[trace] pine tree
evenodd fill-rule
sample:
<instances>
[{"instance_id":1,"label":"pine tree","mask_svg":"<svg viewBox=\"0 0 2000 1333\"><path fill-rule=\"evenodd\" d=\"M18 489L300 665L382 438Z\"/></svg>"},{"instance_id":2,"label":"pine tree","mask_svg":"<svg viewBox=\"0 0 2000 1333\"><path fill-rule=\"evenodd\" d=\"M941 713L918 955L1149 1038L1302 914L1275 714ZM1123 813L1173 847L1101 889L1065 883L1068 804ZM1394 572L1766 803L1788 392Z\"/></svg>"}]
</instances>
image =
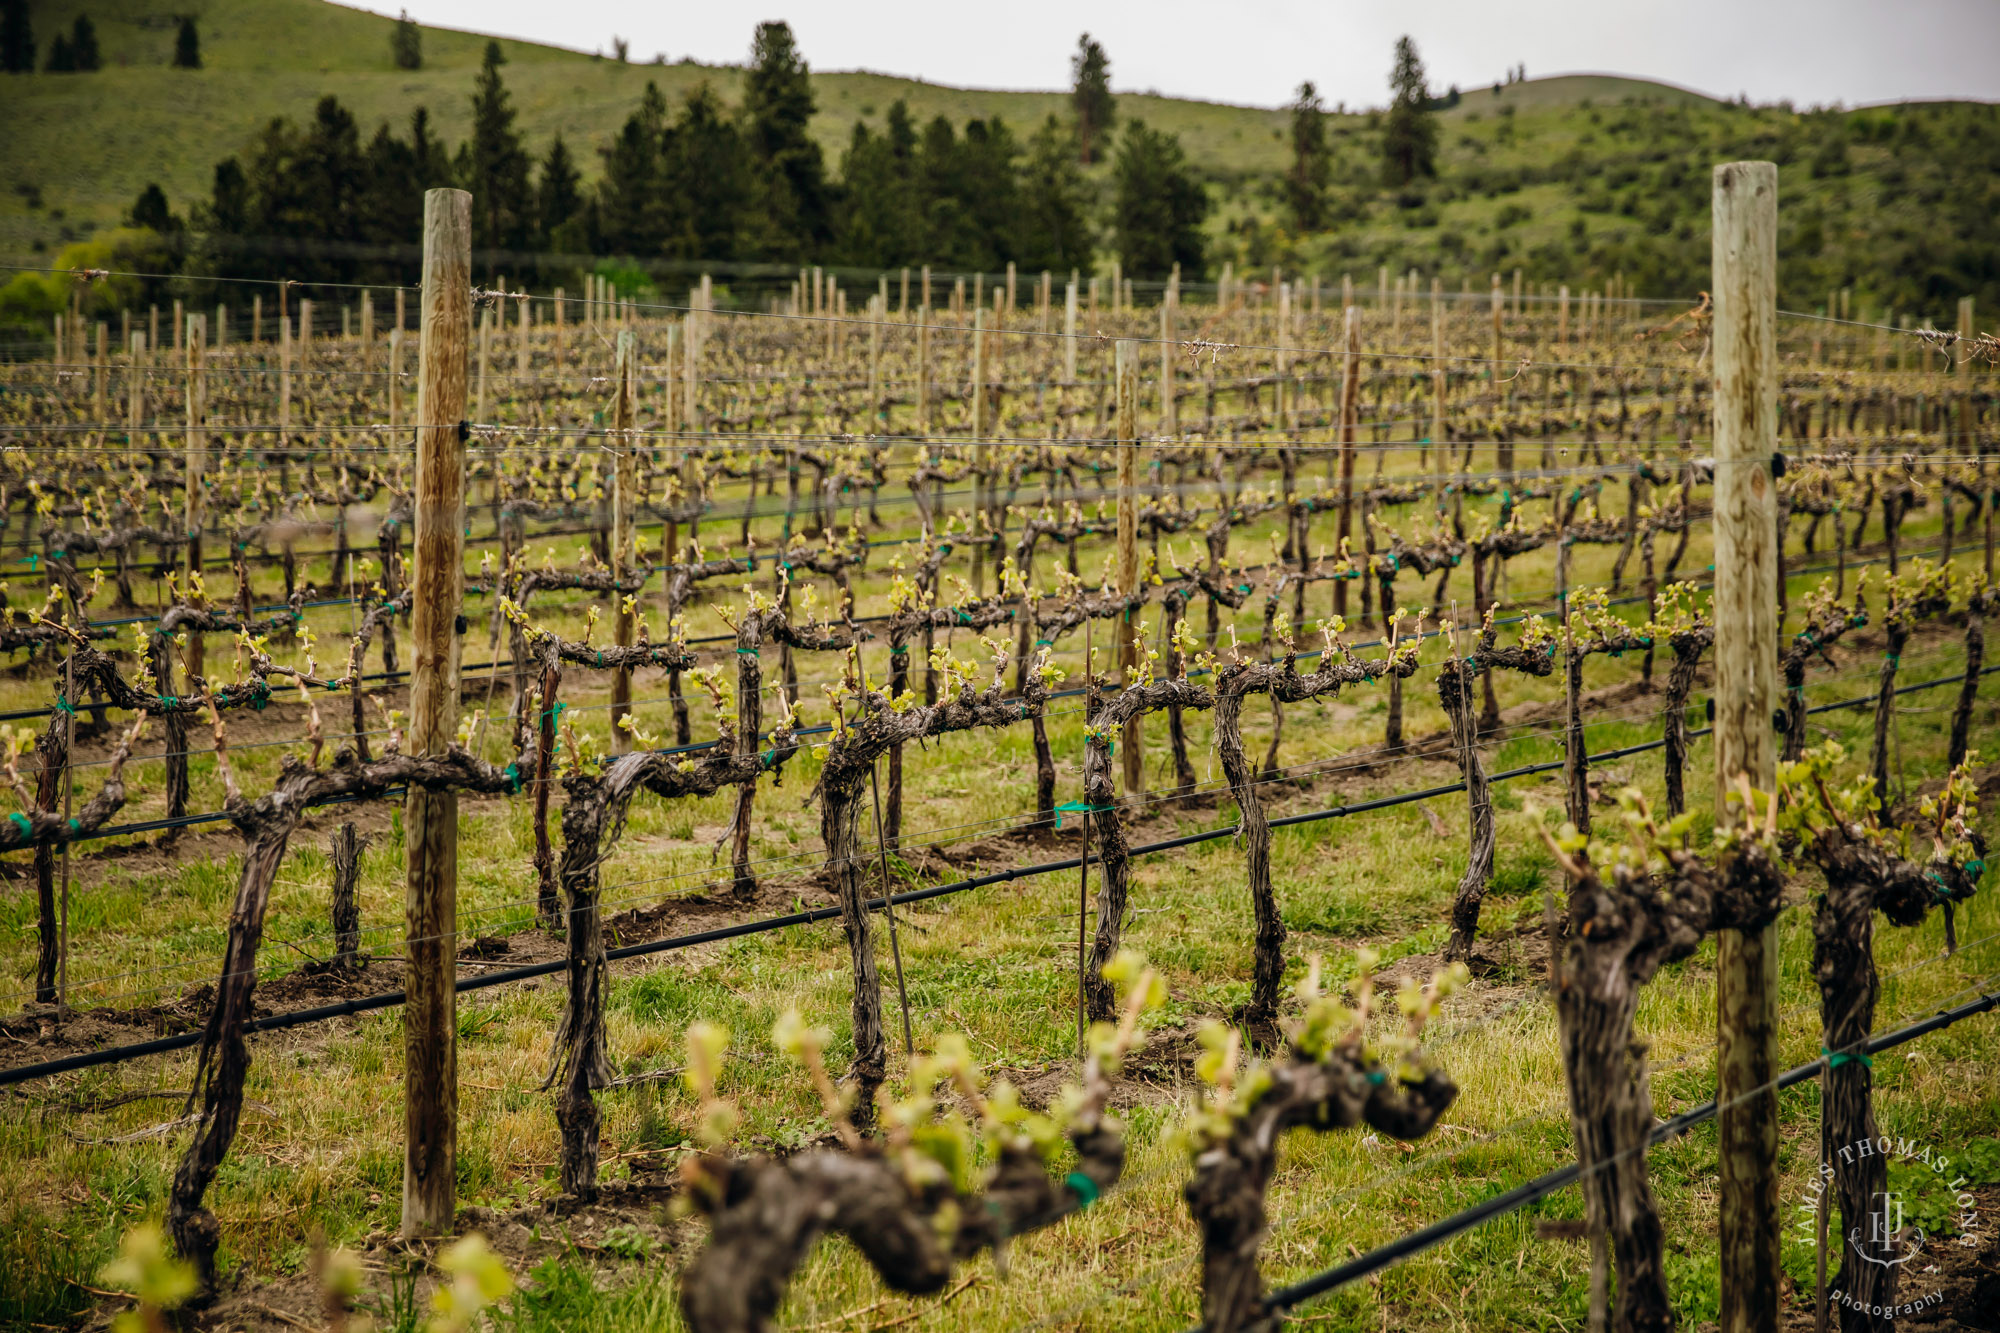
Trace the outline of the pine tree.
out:
<instances>
[{"instance_id":1,"label":"pine tree","mask_svg":"<svg viewBox=\"0 0 2000 1333\"><path fill-rule=\"evenodd\" d=\"M966 204L967 189L962 149L953 124L940 114L925 128L919 144L917 174L920 184L922 253L933 262L949 268L972 268L977 241Z\"/></svg>"},{"instance_id":2,"label":"pine tree","mask_svg":"<svg viewBox=\"0 0 2000 1333\"><path fill-rule=\"evenodd\" d=\"M44 70L50 73L74 73L77 68L72 44L65 34L58 33L51 45Z\"/></svg>"},{"instance_id":3,"label":"pine tree","mask_svg":"<svg viewBox=\"0 0 2000 1333\"><path fill-rule=\"evenodd\" d=\"M883 132L873 134L863 122L856 122L841 170L844 204L836 253L840 262L869 267L885 268L921 261L922 219L916 194L915 165L916 135L905 103L900 99L890 107Z\"/></svg>"},{"instance_id":4,"label":"pine tree","mask_svg":"<svg viewBox=\"0 0 2000 1333\"><path fill-rule=\"evenodd\" d=\"M1097 161L1099 143L1108 140L1115 118L1115 101L1110 88L1108 57L1102 46L1085 33L1080 37L1076 54L1072 58L1072 104L1076 119L1080 160L1085 166Z\"/></svg>"},{"instance_id":5,"label":"pine tree","mask_svg":"<svg viewBox=\"0 0 2000 1333\"><path fill-rule=\"evenodd\" d=\"M830 202L822 154L808 127L816 106L808 69L787 22L775 21L758 25L742 103L750 151L758 169L763 234L757 246L761 256L790 262L810 257L831 236Z\"/></svg>"},{"instance_id":6,"label":"pine tree","mask_svg":"<svg viewBox=\"0 0 2000 1333\"><path fill-rule=\"evenodd\" d=\"M1393 97L1384 125L1382 148L1385 180L1392 185L1407 185L1418 178L1436 176L1437 127L1430 109L1425 71L1413 40L1406 35L1398 40L1395 50L1395 62L1390 81Z\"/></svg>"},{"instance_id":7,"label":"pine tree","mask_svg":"<svg viewBox=\"0 0 2000 1333\"><path fill-rule=\"evenodd\" d=\"M179 23L172 62L173 68L198 69L202 68L199 37L195 19L191 16L183 16Z\"/></svg>"},{"instance_id":8,"label":"pine tree","mask_svg":"<svg viewBox=\"0 0 2000 1333\"><path fill-rule=\"evenodd\" d=\"M1127 277L1150 280L1165 279L1177 262L1187 277L1198 276L1204 265L1204 245L1201 226L1210 206L1205 191L1189 170L1177 135L1154 131L1137 120L1129 122L1121 139L1114 165L1113 240Z\"/></svg>"},{"instance_id":9,"label":"pine tree","mask_svg":"<svg viewBox=\"0 0 2000 1333\"><path fill-rule=\"evenodd\" d=\"M1078 148L1072 127L1052 113L1030 139L1022 176L1021 231L1016 248L1016 259L1030 271L1045 269L1057 271L1087 267L1093 246L1090 224L1087 187L1078 163Z\"/></svg>"},{"instance_id":10,"label":"pine tree","mask_svg":"<svg viewBox=\"0 0 2000 1333\"><path fill-rule=\"evenodd\" d=\"M665 250L671 258L732 260L746 254L743 237L752 203L752 170L748 145L713 89L704 80L686 93L679 118L666 137L663 171L664 188L671 205L670 234Z\"/></svg>"},{"instance_id":11,"label":"pine tree","mask_svg":"<svg viewBox=\"0 0 2000 1333\"><path fill-rule=\"evenodd\" d=\"M505 60L497 42L489 41L475 85L472 136L462 152L465 167L462 180L473 195L473 247L485 250L518 250L526 247L533 201L529 187L530 162L515 125L516 113L499 72Z\"/></svg>"},{"instance_id":12,"label":"pine tree","mask_svg":"<svg viewBox=\"0 0 2000 1333\"><path fill-rule=\"evenodd\" d=\"M36 47L27 0L0 0L0 70L9 73L32 73L36 62Z\"/></svg>"},{"instance_id":13,"label":"pine tree","mask_svg":"<svg viewBox=\"0 0 2000 1333\"><path fill-rule=\"evenodd\" d=\"M577 214L582 202L579 173L559 132L552 142L540 166L537 187L537 239L544 249L561 249L566 227Z\"/></svg>"},{"instance_id":14,"label":"pine tree","mask_svg":"<svg viewBox=\"0 0 2000 1333\"><path fill-rule=\"evenodd\" d=\"M1324 109L1313 83L1308 81L1301 84L1290 108L1293 161L1286 180L1287 199L1296 231L1303 234L1319 231L1325 225L1326 194L1331 177L1331 157L1328 145Z\"/></svg>"},{"instance_id":15,"label":"pine tree","mask_svg":"<svg viewBox=\"0 0 2000 1333\"><path fill-rule=\"evenodd\" d=\"M420 106L413 111L411 119L412 131L410 141L413 183L422 189L452 186L458 184L451 157L444 144L431 131L427 108Z\"/></svg>"},{"instance_id":16,"label":"pine tree","mask_svg":"<svg viewBox=\"0 0 2000 1333\"><path fill-rule=\"evenodd\" d=\"M101 69L101 55L93 24L86 15L78 15L74 23L70 42L76 69L81 72L93 72Z\"/></svg>"},{"instance_id":17,"label":"pine tree","mask_svg":"<svg viewBox=\"0 0 2000 1333\"><path fill-rule=\"evenodd\" d=\"M667 106L656 84L648 81L639 107L630 115L612 141L600 151L605 170L599 194L600 220L604 242L615 252L649 258L659 253L667 231L661 176L667 126Z\"/></svg>"},{"instance_id":18,"label":"pine tree","mask_svg":"<svg viewBox=\"0 0 2000 1333\"><path fill-rule=\"evenodd\" d=\"M398 69L415 70L422 68L421 30L404 9L393 26L390 39L394 64Z\"/></svg>"},{"instance_id":19,"label":"pine tree","mask_svg":"<svg viewBox=\"0 0 2000 1333\"><path fill-rule=\"evenodd\" d=\"M182 221L172 213L166 196L161 186L155 182L147 185L136 198L127 220L132 227L156 232L165 235L183 231Z\"/></svg>"}]
</instances>

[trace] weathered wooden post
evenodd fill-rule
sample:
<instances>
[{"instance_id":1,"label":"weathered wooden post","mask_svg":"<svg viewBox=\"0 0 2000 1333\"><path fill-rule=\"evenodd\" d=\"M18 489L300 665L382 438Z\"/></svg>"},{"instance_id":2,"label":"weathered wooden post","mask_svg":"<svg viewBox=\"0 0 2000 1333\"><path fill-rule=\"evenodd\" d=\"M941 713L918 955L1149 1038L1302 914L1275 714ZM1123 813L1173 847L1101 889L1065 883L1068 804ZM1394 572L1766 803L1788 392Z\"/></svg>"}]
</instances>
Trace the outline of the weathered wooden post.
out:
<instances>
[{"instance_id":1,"label":"weathered wooden post","mask_svg":"<svg viewBox=\"0 0 2000 1333\"><path fill-rule=\"evenodd\" d=\"M1159 433L1170 438L1178 435L1178 415L1174 381L1175 341L1175 305L1170 292L1159 307L1160 335Z\"/></svg>"},{"instance_id":2,"label":"weathered wooden post","mask_svg":"<svg viewBox=\"0 0 2000 1333\"><path fill-rule=\"evenodd\" d=\"M868 432L878 430L882 414L880 360L882 322L886 318L887 300L885 292L879 292L871 301L868 313L868 405L865 419ZM881 281L886 285L886 274Z\"/></svg>"},{"instance_id":3,"label":"weathered wooden post","mask_svg":"<svg viewBox=\"0 0 2000 1333\"><path fill-rule=\"evenodd\" d=\"M1077 279L1073 276L1066 286L1063 337L1063 376L1066 383L1074 383L1076 376L1076 332L1079 293Z\"/></svg>"},{"instance_id":4,"label":"weathered wooden post","mask_svg":"<svg viewBox=\"0 0 2000 1333\"><path fill-rule=\"evenodd\" d=\"M1774 789L1776 750L1771 720L1777 693L1777 623L1774 597L1776 498L1772 469L1777 425L1776 281L1777 167L1769 162L1735 162L1715 167L1713 188L1714 422L1715 818L1721 825L1752 817L1726 800L1741 776L1763 792ZM1780 1220L1778 1215L1776 1049L1779 952L1775 926L1754 932L1722 930L1718 950L1718 1060L1721 1316L1722 1333L1768 1333L1777 1326Z\"/></svg>"},{"instance_id":5,"label":"weathered wooden post","mask_svg":"<svg viewBox=\"0 0 2000 1333\"><path fill-rule=\"evenodd\" d=\"M1137 526L1138 486L1137 454L1140 341L1120 339L1114 353L1118 466L1117 519L1118 567L1118 592L1128 598L1140 590ZM1123 784L1126 797L1135 802L1143 800L1143 716L1135 713L1123 726ZM1141 653L1129 609L1118 623L1118 659L1126 686L1132 685Z\"/></svg>"},{"instance_id":6,"label":"weathered wooden post","mask_svg":"<svg viewBox=\"0 0 2000 1333\"><path fill-rule=\"evenodd\" d=\"M397 327L391 329L387 340L388 352L388 362L386 379L388 419L392 434L398 431L401 425L403 398L401 383L401 369L403 329Z\"/></svg>"},{"instance_id":7,"label":"weathered wooden post","mask_svg":"<svg viewBox=\"0 0 2000 1333\"><path fill-rule=\"evenodd\" d=\"M289 432L292 387L293 341L290 315L281 312L279 319L280 345L280 365L278 413L279 419L279 444L283 445Z\"/></svg>"},{"instance_id":8,"label":"weathered wooden post","mask_svg":"<svg viewBox=\"0 0 2000 1333\"><path fill-rule=\"evenodd\" d=\"M1434 276L1431 285L1432 399L1431 425L1429 446L1432 452L1440 488L1437 500L1441 507L1445 502L1444 488L1449 472L1449 449L1445 446L1444 407L1447 383L1447 370L1444 358L1444 339L1441 297L1441 280Z\"/></svg>"},{"instance_id":9,"label":"weathered wooden post","mask_svg":"<svg viewBox=\"0 0 2000 1333\"><path fill-rule=\"evenodd\" d=\"M130 336L130 376L128 384L128 421L127 444L137 447L144 416L145 392L144 367L146 363L147 335L141 331L134 331Z\"/></svg>"},{"instance_id":10,"label":"weathered wooden post","mask_svg":"<svg viewBox=\"0 0 2000 1333\"><path fill-rule=\"evenodd\" d=\"M1338 434L1340 446L1339 501L1336 558L1344 557L1352 537L1353 483L1355 460L1355 430L1358 384L1360 369L1359 340L1359 308L1349 303L1344 310L1344 358ZM1334 611L1344 617L1348 609L1348 582L1344 578L1334 585ZM1300 567L1305 568L1309 560L1309 553L1302 549L1297 554Z\"/></svg>"},{"instance_id":11,"label":"weathered wooden post","mask_svg":"<svg viewBox=\"0 0 2000 1333\"><path fill-rule=\"evenodd\" d=\"M615 395L613 417L615 468L610 560L613 576L613 615L614 641L620 648L633 646L636 616L627 609L627 595L620 586L635 564L635 533L634 510L637 487L636 440L633 434L636 386L636 335L629 327L617 333ZM613 753L626 754L632 749L631 736L621 723L631 712L631 668L622 665L614 670L610 687L610 720Z\"/></svg>"},{"instance_id":12,"label":"weathered wooden post","mask_svg":"<svg viewBox=\"0 0 2000 1333\"><path fill-rule=\"evenodd\" d=\"M462 519L465 495L467 381L471 299L471 194L456 189L430 189L425 194L412 578L413 654L410 694L409 750L416 755L443 755L453 737L458 705L457 619L462 585ZM402 1222L405 1236L448 1232L454 1224L457 1087L455 975L456 945L457 794L412 787L407 800L405 1069L406 1153Z\"/></svg>"},{"instance_id":13,"label":"weathered wooden post","mask_svg":"<svg viewBox=\"0 0 2000 1333\"><path fill-rule=\"evenodd\" d=\"M183 595L191 601L194 581L202 567L202 529L205 519L202 441L204 378L204 357L203 316L191 314L185 316L185 384L184 519L186 550L186 581ZM189 627L185 663L190 678L205 675L204 637L197 627Z\"/></svg>"},{"instance_id":14,"label":"weathered wooden post","mask_svg":"<svg viewBox=\"0 0 2000 1333\"><path fill-rule=\"evenodd\" d=\"M105 442L105 424L107 417L108 371L108 345L109 341L108 322L99 320L95 323L93 362L93 421L97 424L93 442L100 446Z\"/></svg>"}]
</instances>

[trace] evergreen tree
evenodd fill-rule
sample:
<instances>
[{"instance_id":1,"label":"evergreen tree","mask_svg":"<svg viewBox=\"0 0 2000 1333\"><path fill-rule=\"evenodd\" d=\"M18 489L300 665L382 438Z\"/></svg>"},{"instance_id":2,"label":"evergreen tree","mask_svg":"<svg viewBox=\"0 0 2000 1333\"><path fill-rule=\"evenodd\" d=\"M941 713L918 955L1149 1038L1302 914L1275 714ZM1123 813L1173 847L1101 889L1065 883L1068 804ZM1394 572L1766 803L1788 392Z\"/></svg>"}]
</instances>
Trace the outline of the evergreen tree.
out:
<instances>
[{"instance_id":1,"label":"evergreen tree","mask_svg":"<svg viewBox=\"0 0 2000 1333\"><path fill-rule=\"evenodd\" d=\"M731 260L744 255L742 239L753 194L749 147L714 90L704 80L686 93L678 121L668 132L664 146L663 185L670 204L666 253L674 258Z\"/></svg>"},{"instance_id":2,"label":"evergreen tree","mask_svg":"<svg viewBox=\"0 0 2000 1333\"><path fill-rule=\"evenodd\" d=\"M354 238L374 248L409 247L422 235L423 189L411 187L419 181L412 144L396 137L385 122L379 128L361 155L359 166L362 182L353 217ZM400 281L405 268L397 262L371 259L362 263L359 274L372 281Z\"/></svg>"},{"instance_id":3,"label":"evergreen tree","mask_svg":"<svg viewBox=\"0 0 2000 1333\"><path fill-rule=\"evenodd\" d=\"M1080 161L1087 166L1096 162L1100 144L1108 140L1115 118L1115 101L1110 88L1108 57L1102 46L1085 33L1080 37L1076 54L1072 58L1072 104L1076 119Z\"/></svg>"},{"instance_id":4,"label":"evergreen tree","mask_svg":"<svg viewBox=\"0 0 2000 1333\"><path fill-rule=\"evenodd\" d=\"M58 33L52 42L44 69L47 73L76 73L77 67L73 47L68 37L64 34Z\"/></svg>"},{"instance_id":5,"label":"evergreen tree","mask_svg":"<svg viewBox=\"0 0 2000 1333\"><path fill-rule=\"evenodd\" d=\"M966 191L960 145L953 124L940 114L925 128L919 145L917 175L920 182L922 253L934 263L955 269L972 268L976 238L965 205Z\"/></svg>"},{"instance_id":6,"label":"evergreen tree","mask_svg":"<svg viewBox=\"0 0 2000 1333\"><path fill-rule=\"evenodd\" d=\"M1177 136L1157 131L1136 120L1129 122L1121 139L1114 165L1113 240L1127 277L1149 280L1164 279L1178 262L1187 277L1197 276L1203 268L1204 248L1201 226L1210 206L1204 189L1189 170Z\"/></svg>"},{"instance_id":7,"label":"evergreen tree","mask_svg":"<svg viewBox=\"0 0 2000 1333\"><path fill-rule=\"evenodd\" d=\"M1087 188L1078 161L1076 134L1053 112L1029 141L1022 177L1021 231L1016 257L1027 269L1059 271L1088 266L1092 248Z\"/></svg>"},{"instance_id":8,"label":"evergreen tree","mask_svg":"<svg viewBox=\"0 0 2000 1333\"><path fill-rule=\"evenodd\" d=\"M234 238L242 236L247 228L249 201L248 184L238 158L231 156L217 163L214 170L210 200L204 205L196 205L195 224L202 232Z\"/></svg>"},{"instance_id":9,"label":"evergreen tree","mask_svg":"<svg viewBox=\"0 0 2000 1333\"><path fill-rule=\"evenodd\" d=\"M183 16L179 22L172 62L173 68L202 69L199 36L194 16Z\"/></svg>"},{"instance_id":10,"label":"evergreen tree","mask_svg":"<svg viewBox=\"0 0 2000 1333\"><path fill-rule=\"evenodd\" d=\"M599 151L605 167L599 197L602 238L611 251L648 258L659 253L667 233L661 177L667 125L667 106L655 83L648 81L639 107L630 115L609 145Z\"/></svg>"},{"instance_id":11,"label":"evergreen tree","mask_svg":"<svg viewBox=\"0 0 2000 1333\"><path fill-rule=\"evenodd\" d=\"M539 168L537 191L537 238L543 249L562 249L567 227L581 207L580 175L559 132L552 142Z\"/></svg>"},{"instance_id":12,"label":"evergreen tree","mask_svg":"<svg viewBox=\"0 0 2000 1333\"><path fill-rule=\"evenodd\" d=\"M187 259L187 236L184 220L171 211L166 195L157 183L149 183L136 199L126 221L129 226L151 234L153 238L140 247L144 263L134 265L149 275L140 279L135 299L142 303L153 303L165 298L176 280L171 276L180 272Z\"/></svg>"},{"instance_id":13,"label":"evergreen tree","mask_svg":"<svg viewBox=\"0 0 2000 1333\"><path fill-rule=\"evenodd\" d=\"M127 219L130 226L167 235L179 233L185 229L181 219L172 213L166 196L160 184L150 182L137 197Z\"/></svg>"},{"instance_id":14,"label":"evergreen tree","mask_svg":"<svg viewBox=\"0 0 2000 1333\"><path fill-rule=\"evenodd\" d=\"M422 68L421 30L404 9L393 25L390 40L394 64L398 69L415 70Z\"/></svg>"},{"instance_id":15,"label":"evergreen tree","mask_svg":"<svg viewBox=\"0 0 2000 1333\"><path fill-rule=\"evenodd\" d=\"M74 22L71 38L71 46L77 71L92 72L101 70L101 55L93 24L87 15L79 15Z\"/></svg>"},{"instance_id":16,"label":"evergreen tree","mask_svg":"<svg viewBox=\"0 0 2000 1333\"><path fill-rule=\"evenodd\" d=\"M906 104L901 98L890 106L882 132L872 134L864 123L856 123L842 167L844 206L836 254L843 263L882 268L922 261L922 216L917 198L915 177L917 138Z\"/></svg>"},{"instance_id":17,"label":"evergreen tree","mask_svg":"<svg viewBox=\"0 0 2000 1333\"><path fill-rule=\"evenodd\" d=\"M27 0L0 0L0 70L9 73L32 73L36 62L36 47Z\"/></svg>"},{"instance_id":18,"label":"evergreen tree","mask_svg":"<svg viewBox=\"0 0 2000 1333\"><path fill-rule=\"evenodd\" d=\"M791 262L811 256L830 235L830 203L821 150L808 131L815 104L808 68L787 22L775 21L759 24L744 85L743 110L749 146L758 172L763 232L756 245L760 256Z\"/></svg>"},{"instance_id":19,"label":"evergreen tree","mask_svg":"<svg viewBox=\"0 0 2000 1333\"><path fill-rule=\"evenodd\" d=\"M1397 41L1391 78L1392 100L1384 125L1382 145L1384 178L1390 185L1406 185L1420 177L1436 176L1437 127L1430 107L1425 72L1413 40L1406 35Z\"/></svg>"},{"instance_id":20,"label":"evergreen tree","mask_svg":"<svg viewBox=\"0 0 2000 1333\"><path fill-rule=\"evenodd\" d=\"M444 144L431 131L427 108L420 106L411 113L412 132L410 140L413 182L421 189L455 186L458 182L450 156Z\"/></svg>"},{"instance_id":21,"label":"evergreen tree","mask_svg":"<svg viewBox=\"0 0 2000 1333\"><path fill-rule=\"evenodd\" d=\"M1021 232L1017 166L1018 143L998 115L983 121L975 119L968 122L964 142L963 183L967 216L971 221L975 247L969 257L976 271L997 272L1010 260L1019 262L1018 239Z\"/></svg>"},{"instance_id":22,"label":"evergreen tree","mask_svg":"<svg viewBox=\"0 0 2000 1333\"><path fill-rule=\"evenodd\" d=\"M1290 108L1293 159L1286 183L1287 200L1295 228L1301 234L1316 232L1325 226L1326 194L1331 178L1331 157L1328 144L1324 109L1313 83L1308 81L1301 84Z\"/></svg>"},{"instance_id":23,"label":"evergreen tree","mask_svg":"<svg viewBox=\"0 0 2000 1333\"><path fill-rule=\"evenodd\" d=\"M499 71L505 60L497 42L489 40L475 84L472 137L461 153L464 163L463 181L473 196L473 247L486 250L518 250L526 248L534 201L529 190L530 161L515 125L516 113Z\"/></svg>"}]
</instances>

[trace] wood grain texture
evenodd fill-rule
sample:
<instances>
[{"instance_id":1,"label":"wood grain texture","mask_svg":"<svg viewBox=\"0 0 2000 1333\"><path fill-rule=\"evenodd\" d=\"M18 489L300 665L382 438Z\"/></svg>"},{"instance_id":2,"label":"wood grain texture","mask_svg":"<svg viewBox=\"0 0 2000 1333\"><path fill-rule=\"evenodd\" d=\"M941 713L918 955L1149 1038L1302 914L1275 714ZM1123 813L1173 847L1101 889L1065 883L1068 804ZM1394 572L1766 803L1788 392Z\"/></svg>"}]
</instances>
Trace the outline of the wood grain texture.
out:
<instances>
[{"instance_id":1,"label":"wood grain texture","mask_svg":"<svg viewBox=\"0 0 2000 1333\"><path fill-rule=\"evenodd\" d=\"M1777 745L1771 718L1777 696L1776 489L1770 464L1776 446L1778 369L1776 346L1777 167L1773 163L1741 162L1716 166L1713 191L1714 419L1715 805L1718 821L1732 818L1726 796L1741 774L1762 791L1773 786ZM1720 1176L1721 1326L1725 1333L1773 1330L1777 1320L1779 1239L1775 1073L1777 948L1771 927L1751 932L1722 930L1718 946L1718 1075Z\"/></svg>"},{"instance_id":2,"label":"wood grain texture","mask_svg":"<svg viewBox=\"0 0 2000 1333\"><path fill-rule=\"evenodd\" d=\"M408 751L415 756L442 755L453 736L458 708L456 621L462 592L465 449L462 433L468 394L468 350L471 314L471 196L461 190L437 189L426 191L417 426L412 609L413 650ZM458 801L454 791L411 789L406 814L406 926L409 960L405 1030L406 1163L401 1228L407 1236L450 1231L455 1214L456 1084L456 892Z\"/></svg>"}]
</instances>

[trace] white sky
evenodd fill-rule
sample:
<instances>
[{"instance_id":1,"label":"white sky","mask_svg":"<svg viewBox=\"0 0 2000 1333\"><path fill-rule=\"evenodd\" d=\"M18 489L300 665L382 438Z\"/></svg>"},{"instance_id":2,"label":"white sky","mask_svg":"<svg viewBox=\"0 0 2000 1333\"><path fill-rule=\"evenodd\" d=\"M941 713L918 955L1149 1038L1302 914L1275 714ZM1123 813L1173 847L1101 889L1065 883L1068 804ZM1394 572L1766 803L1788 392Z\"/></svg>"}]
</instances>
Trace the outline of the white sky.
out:
<instances>
[{"instance_id":1,"label":"white sky","mask_svg":"<svg viewBox=\"0 0 2000 1333\"><path fill-rule=\"evenodd\" d=\"M1620 73L1662 80L1726 98L1745 92L1759 102L1789 98L1801 105L1957 97L2000 100L2000 4L1992 0L1409 0L1222 0L1217 4L1182 0L1018 0L1001 6L916 0L766 0L750 7L731 3L638 5L622 0L408 0L410 14L425 23L608 52L613 34L629 38L633 60L690 55L706 63L743 61L757 20L788 19L815 70L867 69L965 86L1029 89L1065 88L1076 35L1087 29L1108 48L1115 88L1261 105L1281 105L1304 78L1317 83L1327 104L1381 104L1393 40L1406 31L1417 39L1435 88L1489 84L1523 61L1531 77L1574 72Z\"/></svg>"}]
</instances>

